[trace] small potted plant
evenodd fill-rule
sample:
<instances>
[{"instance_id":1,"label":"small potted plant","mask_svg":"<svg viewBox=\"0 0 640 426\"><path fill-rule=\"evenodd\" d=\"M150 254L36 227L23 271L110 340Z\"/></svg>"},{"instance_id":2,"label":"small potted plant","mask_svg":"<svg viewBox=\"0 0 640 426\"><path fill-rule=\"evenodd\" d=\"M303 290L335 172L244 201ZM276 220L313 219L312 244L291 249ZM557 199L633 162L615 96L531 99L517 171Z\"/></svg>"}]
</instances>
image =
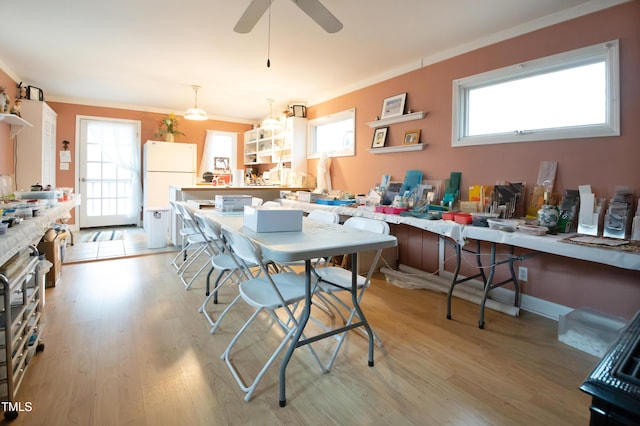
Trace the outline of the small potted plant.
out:
<instances>
[{"instance_id":1,"label":"small potted plant","mask_svg":"<svg viewBox=\"0 0 640 426\"><path fill-rule=\"evenodd\" d=\"M176 135L185 135L177 129L179 124L176 114L172 112L169 117L163 118L160 122L160 127L158 131L155 136L164 136L167 142L174 142Z\"/></svg>"}]
</instances>

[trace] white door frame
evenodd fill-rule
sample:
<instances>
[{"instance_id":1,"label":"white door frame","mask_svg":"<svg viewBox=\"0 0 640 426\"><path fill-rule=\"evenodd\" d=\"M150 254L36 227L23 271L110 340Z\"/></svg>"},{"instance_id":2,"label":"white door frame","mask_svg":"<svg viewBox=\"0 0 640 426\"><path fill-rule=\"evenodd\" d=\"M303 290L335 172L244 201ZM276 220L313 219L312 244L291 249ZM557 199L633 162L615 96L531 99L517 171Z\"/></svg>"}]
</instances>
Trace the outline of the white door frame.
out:
<instances>
[{"instance_id":1,"label":"white door frame","mask_svg":"<svg viewBox=\"0 0 640 426\"><path fill-rule=\"evenodd\" d=\"M80 215L80 210L82 201L82 194L78 193L81 181L80 170L80 165L81 153L80 155L81 143L80 139L81 131L81 120L100 120L117 122L118 121L133 123L137 124L137 129L136 129L140 154L140 158L142 159L141 126L141 120L123 119L108 117L84 115L76 115L76 128L75 135L76 147L74 155L74 161L75 165L74 169L75 177L75 184L74 191L76 191L76 196L79 197L80 203L76 203L74 210L75 223L74 230L81 230ZM141 161L139 166L140 176L140 182L142 179L141 170L142 164L142 160ZM137 226L140 226L140 218L138 217L137 222ZM140 211L142 211L142 200L140 200Z\"/></svg>"}]
</instances>

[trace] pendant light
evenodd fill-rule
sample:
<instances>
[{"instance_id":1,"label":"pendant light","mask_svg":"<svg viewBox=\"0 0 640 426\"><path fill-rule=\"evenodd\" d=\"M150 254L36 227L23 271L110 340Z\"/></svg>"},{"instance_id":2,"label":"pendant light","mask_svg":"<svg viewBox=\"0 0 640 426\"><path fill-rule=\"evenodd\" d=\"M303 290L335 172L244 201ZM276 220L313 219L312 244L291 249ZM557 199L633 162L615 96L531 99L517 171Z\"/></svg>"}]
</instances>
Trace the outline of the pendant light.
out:
<instances>
[{"instance_id":1,"label":"pendant light","mask_svg":"<svg viewBox=\"0 0 640 426\"><path fill-rule=\"evenodd\" d=\"M261 124L261 128L268 129L273 129L277 128L279 124L278 120L277 120L272 117L272 107L274 100L275 99L269 98L267 100L269 103L269 118L265 119Z\"/></svg>"},{"instance_id":2,"label":"pendant light","mask_svg":"<svg viewBox=\"0 0 640 426\"><path fill-rule=\"evenodd\" d=\"M209 119L205 111L198 107L197 102L197 94L200 86L196 85L192 85L195 93L195 103L193 108L189 108L185 114L183 118L190 120L198 120L200 121Z\"/></svg>"}]
</instances>

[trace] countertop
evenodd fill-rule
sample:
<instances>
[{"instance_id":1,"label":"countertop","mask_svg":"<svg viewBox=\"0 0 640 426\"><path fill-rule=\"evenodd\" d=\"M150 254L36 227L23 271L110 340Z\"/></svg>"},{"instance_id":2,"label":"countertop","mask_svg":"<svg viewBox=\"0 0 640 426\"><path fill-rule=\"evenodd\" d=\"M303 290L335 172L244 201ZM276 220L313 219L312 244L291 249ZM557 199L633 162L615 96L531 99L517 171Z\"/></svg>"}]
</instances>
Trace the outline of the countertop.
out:
<instances>
[{"instance_id":1,"label":"countertop","mask_svg":"<svg viewBox=\"0 0 640 426\"><path fill-rule=\"evenodd\" d=\"M69 211L76 206L76 198L59 203L53 207L40 210L40 215L32 218L23 220L21 224L15 225L8 229L6 234L0 235L0 265L3 264L22 249L27 247L31 244L37 244L51 224L57 221L61 218L70 218Z\"/></svg>"}]
</instances>

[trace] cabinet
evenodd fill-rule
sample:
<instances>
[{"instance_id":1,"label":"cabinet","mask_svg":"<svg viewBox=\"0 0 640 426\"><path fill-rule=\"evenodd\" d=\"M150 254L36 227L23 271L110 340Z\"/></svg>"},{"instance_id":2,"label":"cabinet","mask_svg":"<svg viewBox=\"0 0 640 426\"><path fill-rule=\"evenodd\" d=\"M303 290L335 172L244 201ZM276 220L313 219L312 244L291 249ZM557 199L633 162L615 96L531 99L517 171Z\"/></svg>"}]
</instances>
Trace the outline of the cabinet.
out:
<instances>
[{"instance_id":1,"label":"cabinet","mask_svg":"<svg viewBox=\"0 0 640 426\"><path fill-rule=\"evenodd\" d=\"M25 126L17 136L15 173L16 189L29 191L31 185L38 183L44 186L49 185L56 187L56 128L57 114L45 102L23 99L22 104L22 118L30 123L32 127Z\"/></svg>"},{"instance_id":2,"label":"cabinet","mask_svg":"<svg viewBox=\"0 0 640 426\"><path fill-rule=\"evenodd\" d=\"M39 343L42 331L41 322L41 316L44 298L43 280L41 279L40 262L37 249L33 245L20 251L0 267L0 290L2 294L0 298L2 305L0 319L0 400L9 402L9 406L3 406L5 419L13 419L18 415L19 405L15 400L15 396L25 375L29 363L34 353L44 350L44 344Z\"/></svg>"},{"instance_id":3,"label":"cabinet","mask_svg":"<svg viewBox=\"0 0 640 426\"><path fill-rule=\"evenodd\" d=\"M291 163L292 172L301 173L306 173L307 169L306 148L307 120L301 117L290 117L278 123L277 127L270 129L260 127L244 132L244 165L265 164Z\"/></svg>"}]
</instances>

